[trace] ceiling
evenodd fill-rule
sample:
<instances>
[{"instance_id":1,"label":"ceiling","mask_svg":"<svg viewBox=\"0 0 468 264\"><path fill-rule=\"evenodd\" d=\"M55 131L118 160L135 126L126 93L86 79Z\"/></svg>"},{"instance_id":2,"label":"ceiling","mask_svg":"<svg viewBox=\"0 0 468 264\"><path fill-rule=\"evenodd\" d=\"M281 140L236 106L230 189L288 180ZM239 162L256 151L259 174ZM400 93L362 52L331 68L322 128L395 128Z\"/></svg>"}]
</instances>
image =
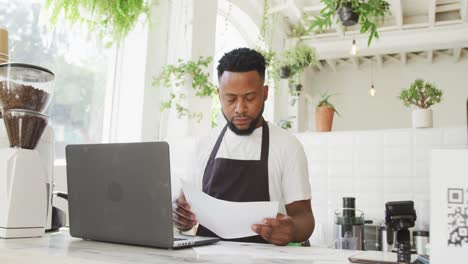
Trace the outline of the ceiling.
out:
<instances>
[{"instance_id":1,"label":"ceiling","mask_svg":"<svg viewBox=\"0 0 468 264\"><path fill-rule=\"evenodd\" d=\"M327 69L336 70L336 66L345 63L352 64L358 68L367 61L374 60L381 67L386 63L398 61L404 65L413 60L423 60L429 63L434 63L439 58L451 57L455 63L468 57L468 0L388 0L392 14L378 25L379 40L373 40L371 46L367 48L367 40L368 34L359 34L359 24L348 28L335 23L330 30L322 32L314 32L301 38L303 41L316 48L320 60L320 64L316 66L316 70L322 70ZM318 15L324 5L318 0L274 0L271 5L270 13L277 13L284 18L291 27L297 23L301 23L301 15L305 14L307 18L312 19L314 15ZM359 50L356 56L349 54L353 38L356 40Z\"/></svg>"}]
</instances>

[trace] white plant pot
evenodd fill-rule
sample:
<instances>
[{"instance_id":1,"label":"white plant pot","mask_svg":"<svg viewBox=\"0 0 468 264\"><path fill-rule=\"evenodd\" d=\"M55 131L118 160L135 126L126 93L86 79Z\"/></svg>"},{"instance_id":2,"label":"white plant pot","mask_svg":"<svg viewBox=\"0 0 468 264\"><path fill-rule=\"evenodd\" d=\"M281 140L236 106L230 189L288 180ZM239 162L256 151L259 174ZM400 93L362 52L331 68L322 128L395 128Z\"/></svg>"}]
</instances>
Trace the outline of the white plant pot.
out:
<instances>
[{"instance_id":1,"label":"white plant pot","mask_svg":"<svg viewBox=\"0 0 468 264\"><path fill-rule=\"evenodd\" d=\"M433 114L432 109L414 109L412 113L412 120L413 128L432 128L433 126Z\"/></svg>"}]
</instances>

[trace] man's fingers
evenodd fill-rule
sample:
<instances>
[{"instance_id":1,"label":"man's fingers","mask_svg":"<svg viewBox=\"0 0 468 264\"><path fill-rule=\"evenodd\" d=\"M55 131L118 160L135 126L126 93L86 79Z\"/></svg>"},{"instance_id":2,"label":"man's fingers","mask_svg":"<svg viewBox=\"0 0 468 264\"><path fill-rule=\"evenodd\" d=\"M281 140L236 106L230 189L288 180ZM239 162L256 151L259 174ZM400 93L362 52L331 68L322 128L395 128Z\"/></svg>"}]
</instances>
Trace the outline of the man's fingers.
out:
<instances>
[{"instance_id":1,"label":"man's fingers","mask_svg":"<svg viewBox=\"0 0 468 264\"><path fill-rule=\"evenodd\" d=\"M191 209L189 204L187 202L179 201L181 200L176 200L175 202L175 206L172 207L177 210L180 214L185 215L190 219L190 216L193 215L192 211L189 209Z\"/></svg>"},{"instance_id":2,"label":"man's fingers","mask_svg":"<svg viewBox=\"0 0 468 264\"><path fill-rule=\"evenodd\" d=\"M282 219L287 217L287 216L281 213L277 213L276 219L277 218L278 219Z\"/></svg>"},{"instance_id":3,"label":"man's fingers","mask_svg":"<svg viewBox=\"0 0 468 264\"><path fill-rule=\"evenodd\" d=\"M194 226L197 222L196 220L191 220L181 216L174 211L173 212L173 220L178 223L182 225L190 226Z\"/></svg>"},{"instance_id":4,"label":"man's fingers","mask_svg":"<svg viewBox=\"0 0 468 264\"><path fill-rule=\"evenodd\" d=\"M191 225L191 221L184 218L180 217L177 213L173 212L173 220L175 223L177 227L187 227Z\"/></svg>"},{"instance_id":5,"label":"man's fingers","mask_svg":"<svg viewBox=\"0 0 468 264\"><path fill-rule=\"evenodd\" d=\"M186 201L185 194L184 195L183 191L181 191L179 196L181 200L182 199L184 201Z\"/></svg>"},{"instance_id":6,"label":"man's fingers","mask_svg":"<svg viewBox=\"0 0 468 264\"><path fill-rule=\"evenodd\" d=\"M189 230L194 226L195 226L197 222L195 221L188 220L185 218L183 218L177 214L178 213L173 212L173 220L176 227L177 228L180 230L185 231Z\"/></svg>"},{"instance_id":7,"label":"man's fingers","mask_svg":"<svg viewBox=\"0 0 468 264\"><path fill-rule=\"evenodd\" d=\"M177 207L173 209L173 213L174 212L180 216L187 219L192 221L196 219L195 215L190 211L189 211L184 208L177 206Z\"/></svg>"},{"instance_id":8,"label":"man's fingers","mask_svg":"<svg viewBox=\"0 0 468 264\"><path fill-rule=\"evenodd\" d=\"M277 218L265 218L262 222L262 224L253 225L252 229L266 240L271 243L277 245L286 245L292 238L292 220L287 216L283 214L277 214Z\"/></svg>"},{"instance_id":9,"label":"man's fingers","mask_svg":"<svg viewBox=\"0 0 468 264\"><path fill-rule=\"evenodd\" d=\"M187 210L190 210L190 206L189 203L186 202L186 201L179 198L175 200L175 204L178 206L183 208Z\"/></svg>"},{"instance_id":10,"label":"man's fingers","mask_svg":"<svg viewBox=\"0 0 468 264\"><path fill-rule=\"evenodd\" d=\"M266 218L261 222L266 225L270 225L272 227L277 227L281 224L279 220L278 222L278 219L274 218Z\"/></svg>"},{"instance_id":11,"label":"man's fingers","mask_svg":"<svg viewBox=\"0 0 468 264\"><path fill-rule=\"evenodd\" d=\"M176 228L182 231L186 231L191 229L192 227L196 225L197 222L195 216L190 210L190 206L186 201L184 193L183 194L182 190L178 198L174 201L173 208L173 221Z\"/></svg>"},{"instance_id":12,"label":"man's fingers","mask_svg":"<svg viewBox=\"0 0 468 264\"><path fill-rule=\"evenodd\" d=\"M288 244L287 240L283 239L278 239L274 238L276 239L271 239L271 241L268 241L271 243L278 246L284 246Z\"/></svg>"},{"instance_id":13,"label":"man's fingers","mask_svg":"<svg viewBox=\"0 0 468 264\"><path fill-rule=\"evenodd\" d=\"M266 241L270 241L272 233L272 227L268 225L256 224L254 225L252 225L252 230L256 233L263 237Z\"/></svg>"}]
</instances>

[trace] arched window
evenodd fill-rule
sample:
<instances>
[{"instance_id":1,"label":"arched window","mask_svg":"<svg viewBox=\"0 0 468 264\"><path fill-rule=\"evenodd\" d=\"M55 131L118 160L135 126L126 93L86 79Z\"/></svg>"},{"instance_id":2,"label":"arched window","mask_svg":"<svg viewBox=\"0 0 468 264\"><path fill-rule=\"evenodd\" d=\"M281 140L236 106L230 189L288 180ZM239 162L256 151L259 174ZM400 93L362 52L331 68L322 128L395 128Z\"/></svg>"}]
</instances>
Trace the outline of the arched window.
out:
<instances>
[{"instance_id":1,"label":"arched window","mask_svg":"<svg viewBox=\"0 0 468 264\"><path fill-rule=\"evenodd\" d=\"M213 80L216 85L218 85L216 66L219 60L225 53L237 48L244 47L253 48L260 47L264 49L265 45L259 38L259 29L256 23L243 11L229 0L220 0L218 3L218 10L216 30L216 37L214 61ZM268 120L272 122L274 121L274 87L269 87L269 97L265 104L264 117ZM213 102L213 113L216 114L220 112L220 106L219 101L216 97ZM218 125L225 124L224 116L220 115L216 118Z\"/></svg>"}]
</instances>

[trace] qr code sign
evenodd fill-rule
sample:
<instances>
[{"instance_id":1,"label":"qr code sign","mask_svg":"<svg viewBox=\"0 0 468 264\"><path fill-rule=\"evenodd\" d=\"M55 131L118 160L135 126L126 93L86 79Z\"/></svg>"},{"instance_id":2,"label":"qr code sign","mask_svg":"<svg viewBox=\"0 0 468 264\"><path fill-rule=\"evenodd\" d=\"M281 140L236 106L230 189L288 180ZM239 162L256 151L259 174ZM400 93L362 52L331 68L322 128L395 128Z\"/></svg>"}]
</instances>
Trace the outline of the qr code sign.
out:
<instances>
[{"instance_id":1,"label":"qr code sign","mask_svg":"<svg viewBox=\"0 0 468 264\"><path fill-rule=\"evenodd\" d=\"M468 189L456 188L449 188L447 192L447 197L448 219L448 246L456 246L463 247L468 246Z\"/></svg>"}]
</instances>

